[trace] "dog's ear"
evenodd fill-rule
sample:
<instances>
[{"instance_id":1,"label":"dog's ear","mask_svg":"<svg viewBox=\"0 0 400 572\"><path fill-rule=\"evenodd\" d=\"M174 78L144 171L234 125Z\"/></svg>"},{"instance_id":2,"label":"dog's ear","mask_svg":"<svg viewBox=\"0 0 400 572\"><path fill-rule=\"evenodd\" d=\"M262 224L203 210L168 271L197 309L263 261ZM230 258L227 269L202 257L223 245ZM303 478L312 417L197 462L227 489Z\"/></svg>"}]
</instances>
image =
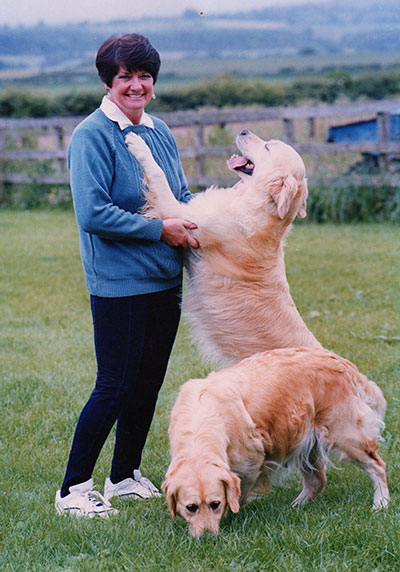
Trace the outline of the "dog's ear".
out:
<instances>
[{"instance_id":1,"label":"dog's ear","mask_svg":"<svg viewBox=\"0 0 400 572\"><path fill-rule=\"evenodd\" d=\"M271 198L275 202L278 216L282 219L287 215L292 202L296 196L298 188L298 182L293 175L289 174L285 175L280 175L269 181L268 186Z\"/></svg>"},{"instance_id":2,"label":"dog's ear","mask_svg":"<svg viewBox=\"0 0 400 572\"><path fill-rule=\"evenodd\" d=\"M228 505L231 511L235 513L239 512L240 506L239 502L241 489L240 486L240 478L231 471L226 471L222 481L224 485L226 493L226 497Z\"/></svg>"},{"instance_id":3,"label":"dog's ear","mask_svg":"<svg viewBox=\"0 0 400 572\"><path fill-rule=\"evenodd\" d=\"M300 183L302 198L297 215L300 218L305 218L307 213L306 212L306 202L308 195L308 191L306 179L302 179L304 180Z\"/></svg>"},{"instance_id":4,"label":"dog's ear","mask_svg":"<svg viewBox=\"0 0 400 572\"><path fill-rule=\"evenodd\" d=\"M163 492L167 500L168 506L172 516L172 518L175 518L176 514L176 491L171 484L171 480L167 477L164 481L161 486Z\"/></svg>"}]
</instances>

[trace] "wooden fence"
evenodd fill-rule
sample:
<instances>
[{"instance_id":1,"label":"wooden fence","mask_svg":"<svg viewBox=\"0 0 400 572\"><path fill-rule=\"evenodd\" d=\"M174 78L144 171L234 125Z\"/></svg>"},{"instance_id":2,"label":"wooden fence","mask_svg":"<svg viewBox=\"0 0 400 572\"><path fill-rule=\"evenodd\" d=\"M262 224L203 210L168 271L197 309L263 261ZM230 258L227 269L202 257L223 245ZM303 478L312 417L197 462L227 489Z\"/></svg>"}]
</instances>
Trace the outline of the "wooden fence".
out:
<instances>
[{"instance_id":1,"label":"wooden fence","mask_svg":"<svg viewBox=\"0 0 400 572\"><path fill-rule=\"evenodd\" d=\"M180 128L189 128L193 131L192 138L193 144L180 146L181 157L194 160L194 172L188 175L189 186L205 187L214 184L232 184L232 176L208 175L206 171L206 157L220 157L227 158L235 148L233 141L231 146L210 146L207 141L207 129L211 126L236 126L238 131L254 123L276 121L281 122L281 138L292 145L301 153L321 154L330 153L378 153L383 159L390 154L400 155L400 141L391 141L389 135L389 115L400 111L400 99L355 104L327 106L280 107L239 109L206 110L160 113L156 114L167 123L173 131ZM66 161L66 149L73 129L83 117L57 117L40 119L0 119L0 182L15 183L67 184L69 179ZM358 118L376 118L378 127L378 141L358 143L334 143L316 139L316 124L320 119L329 119L331 126ZM296 140L296 125L300 120L307 125L306 140ZM34 166L27 169L27 164Z\"/></svg>"}]
</instances>

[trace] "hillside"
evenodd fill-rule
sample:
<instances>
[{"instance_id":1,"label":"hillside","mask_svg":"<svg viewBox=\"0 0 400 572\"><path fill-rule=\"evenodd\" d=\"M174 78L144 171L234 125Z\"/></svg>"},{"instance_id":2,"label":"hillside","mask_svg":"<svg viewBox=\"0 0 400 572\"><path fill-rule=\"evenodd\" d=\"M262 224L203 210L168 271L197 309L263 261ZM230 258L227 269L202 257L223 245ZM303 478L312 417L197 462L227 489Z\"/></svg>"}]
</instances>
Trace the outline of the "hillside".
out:
<instances>
[{"instance_id":1,"label":"hillside","mask_svg":"<svg viewBox=\"0 0 400 572\"><path fill-rule=\"evenodd\" d=\"M85 22L60 26L51 26L41 23L33 27L0 27L0 69L7 70L81 65L86 62L92 65L94 53L103 39L111 34L137 31L148 35L162 54L164 61L188 58L207 58L220 59L236 57L245 58L283 56L293 56L297 54L311 54L320 55L391 52L400 53L400 12L397 0L355 0L351 3L341 0L318 4L308 4L258 10L220 16L202 15L189 9L178 18L142 19L130 19L106 23Z\"/></svg>"}]
</instances>

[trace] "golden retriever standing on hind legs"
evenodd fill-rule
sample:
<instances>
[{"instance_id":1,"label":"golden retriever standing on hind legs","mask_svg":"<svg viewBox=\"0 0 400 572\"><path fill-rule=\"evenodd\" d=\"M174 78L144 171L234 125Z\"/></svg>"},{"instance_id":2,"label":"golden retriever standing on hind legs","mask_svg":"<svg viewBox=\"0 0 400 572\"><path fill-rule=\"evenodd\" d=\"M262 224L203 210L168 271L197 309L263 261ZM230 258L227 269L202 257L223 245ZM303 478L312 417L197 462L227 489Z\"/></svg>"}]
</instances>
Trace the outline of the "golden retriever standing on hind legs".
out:
<instances>
[{"instance_id":1,"label":"golden retriever standing on hind legs","mask_svg":"<svg viewBox=\"0 0 400 572\"><path fill-rule=\"evenodd\" d=\"M231 157L227 164L240 176L241 181L231 188L210 188L198 194L187 204L179 203L171 192L164 174L153 158L150 150L138 135L129 132L126 138L128 148L141 165L147 185L146 204L143 211L147 216L164 219L178 217L193 221L199 227L193 232L200 244L199 249L190 249L188 257L189 278L183 302L183 309L192 326L192 334L204 355L228 366L257 352L275 348L303 346L317 348L321 346L302 319L293 302L285 273L283 240L296 216L304 217L306 213L307 188L304 163L298 153L290 146L278 140L264 141L248 130L244 130L237 136L236 143L241 155Z\"/></svg>"},{"instance_id":2,"label":"golden retriever standing on hind legs","mask_svg":"<svg viewBox=\"0 0 400 572\"><path fill-rule=\"evenodd\" d=\"M389 496L384 463L378 454L377 438L384 424L385 400L379 387L360 373L352 363L324 349L297 348L276 350L258 353L229 368L211 374L204 380L190 380L183 385L172 411L169 432L171 448L171 462L162 486L173 518L177 513L188 522L191 534L199 538L207 530L217 535L220 521L230 508L235 513L239 511L240 504L268 492L270 477L280 468L298 467L303 479L303 490L293 502L293 506L305 504L315 499L325 486L329 452L356 463L368 474L374 486L373 509L387 507Z\"/></svg>"}]
</instances>

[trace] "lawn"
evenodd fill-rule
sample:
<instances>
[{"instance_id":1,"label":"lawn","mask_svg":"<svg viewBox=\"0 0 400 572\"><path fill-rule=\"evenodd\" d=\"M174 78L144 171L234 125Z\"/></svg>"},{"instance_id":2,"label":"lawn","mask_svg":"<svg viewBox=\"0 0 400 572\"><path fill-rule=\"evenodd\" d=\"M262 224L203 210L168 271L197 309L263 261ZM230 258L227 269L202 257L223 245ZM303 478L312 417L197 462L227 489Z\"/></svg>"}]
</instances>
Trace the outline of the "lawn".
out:
<instances>
[{"instance_id":1,"label":"lawn","mask_svg":"<svg viewBox=\"0 0 400 572\"><path fill-rule=\"evenodd\" d=\"M56 488L60 486L76 418L93 385L95 366L89 305L81 268L77 231L72 212L20 212L4 211L0 213L0 310L1 432L0 455L1 479L0 499L1 545L0 568L3 572L110 571L158 572L163 571L189 572L230 571L251 572L314 571L400 571L399 551L400 539L399 483L400 457L400 415L398 386L400 379L400 229L393 225L296 225L287 239L286 256L287 271L293 297L303 317L322 344L356 363L360 370L379 383L389 401L381 453L387 465L392 501L388 511L372 512L372 485L359 469L343 465L328 470L328 485L315 503L295 510L289 506L300 490L299 475L292 476L284 487L275 487L268 498L247 504L238 515L229 515L222 523L220 536L198 542L190 537L185 523L178 519L172 522L164 498L141 502L115 503L121 513L110 520L77 520L57 516L53 505ZM169 462L167 430L169 414L179 386L190 377L205 376L210 369L201 362L182 322L145 451L142 467L144 473L160 486ZM112 450L112 438L107 443L96 466L94 478L101 491L108 472Z\"/></svg>"}]
</instances>

